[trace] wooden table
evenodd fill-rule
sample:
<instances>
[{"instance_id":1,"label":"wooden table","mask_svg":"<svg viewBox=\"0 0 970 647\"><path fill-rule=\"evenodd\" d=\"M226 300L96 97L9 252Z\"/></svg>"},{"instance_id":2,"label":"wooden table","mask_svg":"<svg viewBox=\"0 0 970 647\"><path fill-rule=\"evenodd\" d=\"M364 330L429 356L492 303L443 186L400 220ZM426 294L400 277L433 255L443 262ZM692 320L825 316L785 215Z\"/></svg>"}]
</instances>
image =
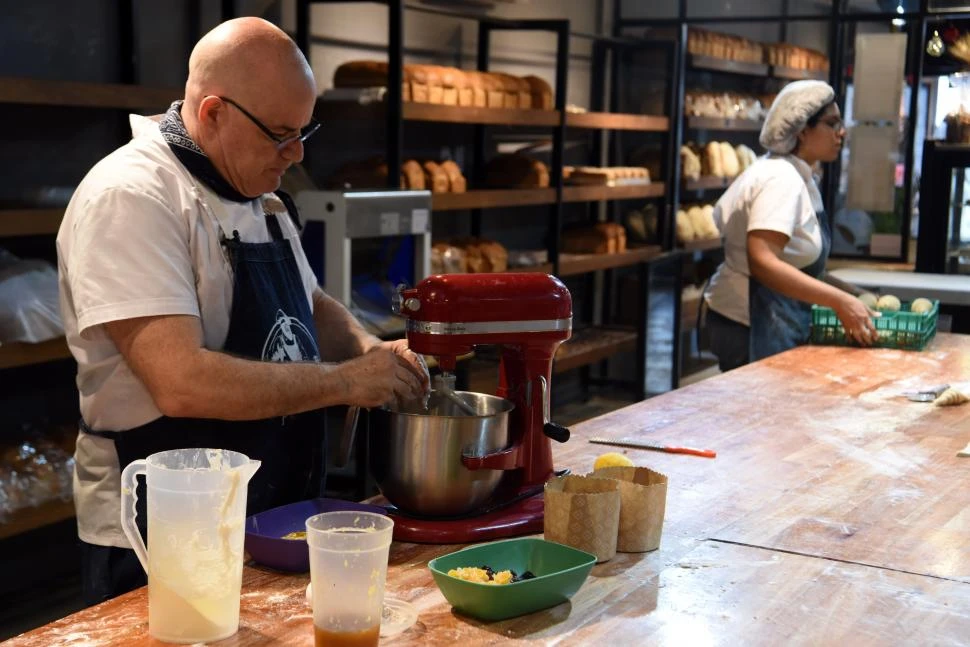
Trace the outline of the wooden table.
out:
<instances>
[{"instance_id":1,"label":"wooden table","mask_svg":"<svg viewBox=\"0 0 970 647\"><path fill-rule=\"evenodd\" d=\"M569 604L508 621L486 624L454 614L437 589L426 567L427 560L457 547L393 544L388 579L388 593L411 601L421 613L416 626L384 645L478 645L516 640L544 644L592 645L601 640L613 645L674 644L960 644L970 640L970 460L955 456L970 440L970 405L946 408L906 401L898 392L945 381L970 390L970 336L939 335L924 352L804 347L577 425L568 444L556 447L556 464L584 474L604 447L586 443L589 437L639 438L718 450L717 460L630 450L634 461L669 475L667 515L661 549L648 554L621 554L597 567ZM219 645L312 644L311 618L303 598L308 576L288 576L248 567L245 572L240 632ZM10 646L91 645L148 645L145 588L13 639Z\"/></svg>"}]
</instances>

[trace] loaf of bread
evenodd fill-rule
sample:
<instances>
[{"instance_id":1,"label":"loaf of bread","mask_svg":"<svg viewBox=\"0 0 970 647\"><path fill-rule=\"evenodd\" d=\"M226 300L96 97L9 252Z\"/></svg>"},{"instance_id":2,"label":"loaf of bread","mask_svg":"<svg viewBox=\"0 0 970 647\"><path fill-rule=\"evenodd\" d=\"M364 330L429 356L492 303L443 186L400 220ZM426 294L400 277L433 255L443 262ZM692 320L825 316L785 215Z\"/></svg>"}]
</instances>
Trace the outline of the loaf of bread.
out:
<instances>
[{"instance_id":1,"label":"loaf of bread","mask_svg":"<svg viewBox=\"0 0 970 647\"><path fill-rule=\"evenodd\" d=\"M466 179L463 175L459 166L453 160L445 160L439 164L441 169L446 175L449 185L448 190L452 193L464 193L467 188L467 184Z\"/></svg>"},{"instance_id":2,"label":"loaf of bread","mask_svg":"<svg viewBox=\"0 0 970 647\"><path fill-rule=\"evenodd\" d=\"M649 183L650 179L649 171L642 167L584 167L564 167L564 181L578 185L599 185L614 186L628 184L644 184Z\"/></svg>"},{"instance_id":3,"label":"loaf of bread","mask_svg":"<svg viewBox=\"0 0 970 647\"><path fill-rule=\"evenodd\" d=\"M481 83L485 93L485 107L490 108L502 108L506 107L506 96L505 85L501 78L493 74L485 72L474 72ZM513 99L509 97L509 103Z\"/></svg>"},{"instance_id":4,"label":"loaf of bread","mask_svg":"<svg viewBox=\"0 0 970 647\"><path fill-rule=\"evenodd\" d=\"M364 61L352 61L342 64L334 72L334 88L358 88L383 87L387 86L388 70L388 62L366 60ZM403 101L408 102L412 101L410 75L406 72L406 65L402 77L402 93Z\"/></svg>"},{"instance_id":5,"label":"loaf of bread","mask_svg":"<svg viewBox=\"0 0 970 647\"><path fill-rule=\"evenodd\" d=\"M548 110L554 108L551 86L539 77L521 77L499 72L463 71L453 67L419 64L405 64L402 68L402 92L404 101L469 107L507 108L528 109L533 107ZM334 75L334 87L341 88L383 87L387 85L388 71L388 62L367 60L363 61L350 61L339 66Z\"/></svg>"},{"instance_id":6,"label":"loaf of bread","mask_svg":"<svg viewBox=\"0 0 970 647\"><path fill-rule=\"evenodd\" d=\"M466 271L472 273L503 272L507 270L508 264L508 253L505 247L495 241L478 238L462 238L451 241L452 245L462 248L465 254L466 264Z\"/></svg>"},{"instance_id":7,"label":"loaf of bread","mask_svg":"<svg viewBox=\"0 0 970 647\"><path fill-rule=\"evenodd\" d=\"M336 190L385 188L387 184L388 167L383 158L379 157L373 157L367 159L349 162L340 167L325 183L327 188ZM420 163L414 160L407 160L402 165L400 172L399 186L401 189L424 190L432 185L425 180L425 170ZM439 178L447 182L447 177L439 168Z\"/></svg>"},{"instance_id":8,"label":"loaf of bread","mask_svg":"<svg viewBox=\"0 0 970 647\"><path fill-rule=\"evenodd\" d=\"M720 142L720 155L724 177L733 178L737 176L740 172L740 165L734 148L729 142Z\"/></svg>"},{"instance_id":9,"label":"loaf of bread","mask_svg":"<svg viewBox=\"0 0 970 647\"><path fill-rule=\"evenodd\" d=\"M561 242L562 250L567 253L586 254L617 253L626 250L626 234L623 226L616 223L602 222L593 225L573 228L563 231Z\"/></svg>"},{"instance_id":10,"label":"loaf of bread","mask_svg":"<svg viewBox=\"0 0 970 647\"><path fill-rule=\"evenodd\" d=\"M382 188L387 187L388 173L386 162L380 157L373 157L367 159L351 161L338 168L325 182L327 188L336 190ZM406 188L406 180L401 173L399 184L400 188Z\"/></svg>"},{"instance_id":11,"label":"loaf of bread","mask_svg":"<svg viewBox=\"0 0 970 647\"><path fill-rule=\"evenodd\" d=\"M698 155L688 145L683 145L680 150L681 164L681 174L684 179L694 180L698 180L701 174L702 168L701 161Z\"/></svg>"},{"instance_id":12,"label":"loaf of bread","mask_svg":"<svg viewBox=\"0 0 970 647\"><path fill-rule=\"evenodd\" d=\"M543 79L534 75L530 75L523 78L530 85L531 107L535 109L546 110L552 110L554 107L554 99L551 85Z\"/></svg>"},{"instance_id":13,"label":"loaf of bread","mask_svg":"<svg viewBox=\"0 0 970 647\"><path fill-rule=\"evenodd\" d=\"M466 254L463 248L447 243L437 243L432 246L431 252L430 267L431 274L464 273L468 271L467 267Z\"/></svg>"},{"instance_id":14,"label":"loaf of bread","mask_svg":"<svg viewBox=\"0 0 970 647\"><path fill-rule=\"evenodd\" d=\"M433 193L449 193L450 183L448 176L439 164L428 159L421 164L424 176L424 182L426 187Z\"/></svg>"},{"instance_id":15,"label":"loaf of bread","mask_svg":"<svg viewBox=\"0 0 970 647\"><path fill-rule=\"evenodd\" d=\"M425 181L425 173L420 163L414 160L407 160L402 164L401 173L404 179L404 188L412 190L424 190L428 187Z\"/></svg>"},{"instance_id":16,"label":"loaf of bread","mask_svg":"<svg viewBox=\"0 0 970 647\"><path fill-rule=\"evenodd\" d=\"M695 236L693 227L686 211L682 209L678 209L675 219L675 234L677 241L683 244L694 240Z\"/></svg>"},{"instance_id":17,"label":"loaf of bread","mask_svg":"<svg viewBox=\"0 0 970 647\"><path fill-rule=\"evenodd\" d=\"M761 63L764 57L764 49L762 44L739 36L708 31L691 26L688 31L688 52L692 54L742 62Z\"/></svg>"},{"instance_id":18,"label":"loaf of bread","mask_svg":"<svg viewBox=\"0 0 970 647\"><path fill-rule=\"evenodd\" d=\"M735 152L738 159L740 172L742 172L754 163L757 158L757 156L752 149L745 145L742 144L735 147Z\"/></svg>"},{"instance_id":19,"label":"loaf of bread","mask_svg":"<svg viewBox=\"0 0 970 647\"><path fill-rule=\"evenodd\" d=\"M531 84L523 78L504 73L494 72L504 85L506 98L505 107L510 108L528 109L532 107Z\"/></svg>"},{"instance_id":20,"label":"loaf of bread","mask_svg":"<svg viewBox=\"0 0 970 647\"><path fill-rule=\"evenodd\" d=\"M549 174L547 166L539 161L520 154L502 154L495 157L486 164L485 173L485 184L492 188L541 188L549 186Z\"/></svg>"},{"instance_id":21,"label":"loaf of bread","mask_svg":"<svg viewBox=\"0 0 970 647\"><path fill-rule=\"evenodd\" d=\"M725 178L725 172L721 157L721 148L719 142L709 142L703 149L701 157L701 175Z\"/></svg>"}]
</instances>

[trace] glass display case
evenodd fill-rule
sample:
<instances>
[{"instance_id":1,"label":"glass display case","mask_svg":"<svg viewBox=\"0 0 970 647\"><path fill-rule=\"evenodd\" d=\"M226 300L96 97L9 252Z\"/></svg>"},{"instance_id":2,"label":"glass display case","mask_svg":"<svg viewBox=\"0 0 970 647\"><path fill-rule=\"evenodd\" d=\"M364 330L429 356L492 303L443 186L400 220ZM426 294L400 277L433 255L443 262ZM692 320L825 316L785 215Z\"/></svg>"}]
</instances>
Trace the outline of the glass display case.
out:
<instances>
[{"instance_id":1,"label":"glass display case","mask_svg":"<svg viewBox=\"0 0 970 647\"><path fill-rule=\"evenodd\" d=\"M916 271L928 273L970 274L970 144L961 144L930 140L924 144L919 205L919 233L917 245Z\"/></svg>"}]
</instances>

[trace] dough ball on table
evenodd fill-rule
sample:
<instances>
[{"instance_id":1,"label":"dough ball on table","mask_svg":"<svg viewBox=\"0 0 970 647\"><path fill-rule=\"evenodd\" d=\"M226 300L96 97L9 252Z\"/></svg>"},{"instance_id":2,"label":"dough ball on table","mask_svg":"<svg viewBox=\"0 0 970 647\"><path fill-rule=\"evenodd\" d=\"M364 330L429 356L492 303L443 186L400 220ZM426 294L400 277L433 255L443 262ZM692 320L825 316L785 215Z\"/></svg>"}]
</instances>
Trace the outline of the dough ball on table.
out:
<instances>
[{"instance_id":1,"label":"dough ball on table","mask_svg":"<svg viewBox=\"0 0 970 647\"><path fill-rule=\"evenodd\" d=\"M885 312L898 312L901 307L901 303L897 296L887 294L880 297L876 303L876 309Z\"/></svg>"},{"instance_id":2,"label":"dough ball on table","mask_svg":"<svg viewBox=\"0 0 970 647\"><path fill-rule=\"evenodd\" d=\"M878 298L875 294L868 292L864 292L856 297L865 305L871 309L875 310L877 307Z\"/></svg>"},{"instance_id":3,"label":"dough ball on table","mask_svg":"<svg viewBox=\"0 0 970 647\"><path fill-rule=\"evenodd\" d=\"M963 393L952 388L947 388L934 401L935 406L953 406L963 404L970 401L970 397L969 397Z\"/></svg>"},{"instance_id":4,"label":"dough ball on table","mask_svg":"<svg viewBox=\"0 0 970 647\"><path fill-rule=\"evenodd\" d=\"M910 312L921 314L927 313L931 311L933 307L933 302L925 298L917 298L910 304Z\"/></svg>"}]
</instances>

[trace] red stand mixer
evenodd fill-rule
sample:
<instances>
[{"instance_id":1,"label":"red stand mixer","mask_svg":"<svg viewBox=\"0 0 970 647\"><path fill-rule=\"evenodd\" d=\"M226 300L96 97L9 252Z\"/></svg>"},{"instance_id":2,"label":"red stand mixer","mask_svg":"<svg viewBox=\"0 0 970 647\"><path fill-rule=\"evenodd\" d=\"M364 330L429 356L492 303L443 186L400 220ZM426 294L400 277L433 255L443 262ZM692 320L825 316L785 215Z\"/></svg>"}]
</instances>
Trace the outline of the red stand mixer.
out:
<instances>
[{"instance_id":1,"label":"red stand mixer","mask_svg":"<svg viewBox=\"0 0 970 647\"><path fill-rule=\"evenodd\" d=\"M553 359L560 344L571 336L572 306L569 290L555 277L539 273L499 273L495 274L453 274L428 277L413 288L400 290L393 309L407 319L407 340L415 353L435 357L445 378L454 373L457 358L479 345L501 345L498 396L514 403L508 422L508 447L478 456L461 455L459 469L504 471L501 482L489 504L463 518L436 519L395 514L395 540L431 543L464 543L543 531L543 485L554 474L550 439L566 442L570 431L549 421L550 383Z\"/></svg>"}]
</instances>

